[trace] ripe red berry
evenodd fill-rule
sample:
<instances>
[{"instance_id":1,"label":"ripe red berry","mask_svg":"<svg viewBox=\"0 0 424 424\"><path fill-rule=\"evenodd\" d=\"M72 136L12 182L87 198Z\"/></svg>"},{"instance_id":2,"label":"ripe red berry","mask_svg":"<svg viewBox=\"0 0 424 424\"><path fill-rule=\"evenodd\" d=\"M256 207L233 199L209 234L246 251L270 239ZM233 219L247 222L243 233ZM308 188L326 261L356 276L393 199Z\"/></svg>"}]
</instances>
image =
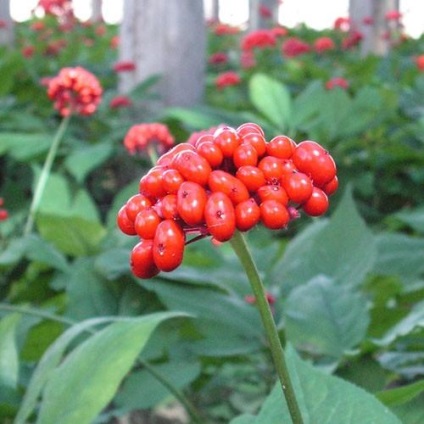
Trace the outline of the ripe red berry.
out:
<instances>
[{"instance_id":1,"label":"ripe red berry","mask_svg":"<svg viewBox=\"0 0 424 424\"><path fill-rule=\"evenodd\" d=\"M141 240L133 249L131 253L130 260L130 264L133 274L139 278L147 279L153 277L158 274L160 270L156 266L153 259L153 240Z\"/></svg>"},{"instance_id":2,"label":"ripe red berry","mask_svg":"<svg viewBox=\"0 0 424 424\"><path fill-rule=\"evenodd\" d=\"M137 194L135 195L134 195L127 201L126 206L126 213L130 221L134 222L136 218L136 217L140 211L149 207L152 205L151 201L145 196L141 194Z\"/></svg>"},{"instance_id":3,"label":"ripe red berry","mask_svg":"<svg viewBox=\"0 0 424 424\"><path fill-rule=\"evenodd\" d=\"M158 211L158 215L165 219L178 219L179 215L177 205L177 194L170 194L163 197L155 206Z\"/></svg>"},{"instance_id":4,"label":"ripe red berry","mask_svg":"<svg viewBox=\"0 0 424 424\"><path fill-rule=\"evenodd\" d=\"M195 226L204 222L204 210L207 199L206 190L200 185L191 181L182 182L177 194L177 209L180 217L190 226Z\"/></svg>"},{"instance_id":5,"label":"ripe red berry","mask_svg":"<svg viewBox=\"0 0 424 424\"><path fill-rule=\"evenodd\" d=\"M260 204L261 219L264 226L270 229L279 229L283 228L288 224L290 220L290 216L286 206L275 200L266 200Z\"/></svg>"},{"instance_id":6,"label":"ripe red berry","mask_svg":"<svg viewBox=\"0 0 424 424\"><path fill-rule=\"evenodd\" d=\"M251 192L255 192L262 186L266 184L266 180L262 170L255 166L241 166L236 172L236 178L243 182L247 189Z\"/></svg>"},{"instance_id":7,"label":"ripe red berry","mask_svg":"<svg viewBox=\"0 0 424 424\"><path fill-rule=\"evenodd\" d=\"M162 181L163 187L168 194L176 194L178 190L180 185L184 182L184 179L182 175L175 169L171 168L166 170L165 170L162 175Z\"/></svg>"},{"instance_id":8,"label":"ripe red berry","mask_svg":"<svg viewBox=\"0 0 424 424\"><path fill-rule=\"evenodd\" d=\"M223 154L220 148L214 142L210 141L204 141L197 144L197 150L198 154L205 158L209 163L212 168L216 168L220 166L224 158Z\"/></svg>"},{"instance_id":9,"label":"ripe red berry","mask_svg":"<svg viewBox=\"0 0 424 424\"><path fill-rule=\"evenodd\" d=\"M235 213L233 204L229 197L225 194L221 192L216 192L210 194L205 207L205 219L208 231L218 241L222 242L230 240L235 231Z\"/></svg>"},{"instance_id":10,"label":"ripe red berry","mask_svg":"<svg viewBox=\"0 0 424 424\"><path fill-rule=\"evenodd\" d=\"M258 168L261 169L264 175L267 182L274 184L279 181L283 174L283 162L278 158L271 156L266 156L262 158L258 165Z\"/></svg>"},{"instance_id":11,"label":"ripe red berry","mask_svg":"<svg viewBox=\"0 0 424 424\"><path fill-rule=\"evenodd\" d=\"M161 271L170 272L179 266L182 262L184 253L185 241L184 233L180 226L173 220L164 220L158 225L153 242L153 259L155 264Z\"/></svg>"},{"instance_id":12,"label":"ripe red berry","mask_svg":"<svg viewBox=\"0 0 424 424\"><path fill-rule=\"evenodd\" d=\"M140 237L144 239L153 239L155 235L157 227L161 221L161 219L154 209L150 207L139 212L135 220L134 225L135 230Z\"/></svg>"},{"instance_id":13,"label":"ripe red berry","mask_svg":"<svg viewBox=\"0 0 424 424\"><path fill-rule=\"evenodd\" d=\"M295 151L296 145L294 141L288 137L281 135L282 136L277 136L272 139L266 146L268 155L276 157L282 159L290 159Z\"/></svg>"},{"instance_id":14,"label":"ripe red berry","mask_svg":"<svg viewBox=\"0 0 424 424\"><path fill-rule=\"evenodd\" d=\"M285 190L279 185L264 185L258 189L257 194L261 202L268 200L275 200L284 205L287 205L289 201L289 198Z\"/></svg>"},{"instance_id":15,"label":"ripe red berry","mask_svg":"<svg viewBox=\"0 0 424 424\"><path fill-rule=\"evenodd\" d=\"M311 197L301 206L304 212L311 216L319 216L325 213L328 209L329 204L327 196L324 191L317 187L314 187Z\"/></svg>"},{"instance_id":16,"label":"ripe red berry","mask_svg":"<svg viewBox=\"0 0 424 424\"><path fill-rule=\"evenodd\" d=\"M249 122L250 123L245 123L239 126L236 130L237 134L241 137L242 137L247 134L252 133L256 133L261 135L264 136L264 132L263 130L258 124Z\"/></svg>"},{"instance_id":17,"label":"ripe red berry","mask_svg":"<svg viewBox=\"0 0 424 424\"><path fill-rule=\"evenodd\" d=\"M235 214L236 226L238 230L243 231L247 231L254 227L259 221L261 216L260 207L253 198L251 198L236 205L235 210Z\"/></svg>"},{"instance_id":18,"label":"ripe red berry","mask_svg":"<svg viewBox=\"0 0 424 424\"><path fill-rule=\"evenodd\" d=\"M139 188L139 192L149 198L159 198L167 194L163 186L162 180L163 178L163 174L166 168L164 168L161 166L156 166L140 179Z\"/></svg>"},{"instance_id":19,"label":"ripe red berry","mask_svg":"<svg viewBox=\"0 0 424 424\"><path fill-rule=\"evenodd\" d=\"M233 155L235 150L239 145L240 141L239 137L234 129L227 127L222 127L217 130L214 134L214 143L219 147L222 152L224 157L229 157L230 159Z\"/></svg>"},{"instance_id":20,"label":"ripe red berry","mask_svg":"<svg viewBox=\"0 0 424 424\"><path fill-rule=\"evenodd\" d=\"M256 149L252 145L248 144L243 144L238 146L235 151L233 155L233 159L234 165L238 168L242 166L257 166L258 156Z\"/></svg>"},{"instance_id":21,"label":"ripe red berry","mask_svg":"<svg viewBox=\"0 0 424 424\"><path fill-rule=\"evenodd\" d=\"M333 194L337 191L339 185L338 178L336 175L333 179L322 187L323 191L328 195L326 196L330 196Z\"/></svg>"},{"instance_id":22,"label":"ripe red berry","mask_svg":"<svg viewBox=\"0 0 424 424\"><path fill-rule=\"evenodd\" d=\"M239 179L227 172L220 170L215 170L210 173L208 183L209 187L212 192L221 192L227 195L235 205L236 204L249 198L249 193L246 187Z\"/></svg>"},{"instance_id":23,"label":"ripe red berry","mask_svg":"<svg viewBox=\"0 0 424 424\"><path fill-rule=\"evenodd\" d=\"M120 208L120 209L117 215L117 224L119 228L123 233L131 236L137 234L134 227L134 222L128 218L126 205L125 205Z\"/></svg>"},{"instance_id":24,"label":"ripe red berry","mask_svg":"<svg viewBox=\"0 0 424 424\"><path fill-rule=\"evenodd\" d=\"M256 133L249 133L244 135L243 134L241 144L245 144L252 145L255 149L257 151L258 157L261 157L265 155L266 151L266 142L265 138L262 134Z\"/></svg>"},{"instance_id":25,"label":"ripe red berry","mask_svg":"<svg viewBox=\"0 0 424 424\"><path fill-rule=\"evenodd\" d=\"M296 203L303 203L307 201L312 194L313 186L311 179L305 174L300 172L295 172L290 174L284 175L282 179L282 185L288 196L290 200Z\"/></svg>"},{"instance_id":26,"label":"ripe red berry","mask_svg":"<svg viewBox=\"0 0 424 424\"><path fill-rule=\"evenodd\" d=\"M204 157L200 156L197 152L191 151L184 151L177 154L174 158L172 162L172 166L179 171L182 176L187 180L197 183L203 186L207 183L210 174L212 170L210 164Z\"/></svg>"},{"instance_id":27,"label":"ripe red berry","mask_svg":"<svg viewBox=\"0 0 424 424\"><path fill-rule=\"evenodd\" d=\"M177 154L181 152L188 151L195 151L195 150L194 146L188 143L181 143L176 145L171 149L165 153L160 156L157 161L156 165L167 167L171 165L172 161Z\"/></svg>"}]
</instances>

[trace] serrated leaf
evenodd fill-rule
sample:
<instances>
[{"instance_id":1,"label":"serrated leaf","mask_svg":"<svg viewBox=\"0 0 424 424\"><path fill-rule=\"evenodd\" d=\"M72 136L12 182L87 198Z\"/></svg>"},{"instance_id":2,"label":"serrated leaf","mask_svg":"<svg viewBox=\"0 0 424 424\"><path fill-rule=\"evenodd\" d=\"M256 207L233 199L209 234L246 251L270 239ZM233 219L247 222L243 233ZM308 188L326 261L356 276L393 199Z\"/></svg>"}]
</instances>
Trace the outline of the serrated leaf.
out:
<instances>
[{"instance_id":1,"label":"serrated leaf","mask_svg":"<svg viewBox=\"0 0 424 424\"><path fill-rule=\"evenodd\" d=\"M327 355L337 360L356 346L364 339L370 320L365 297L359 293L352 290L349 286L337 285L331 280L324 277L316 277L306 284L296 288L292 291L286 301L286 305L284 309L285 322L288 340L299 348L304 347L308 350L312 350L315 354Z\"/></svg>"},{"instance_id":2,"label":"serrated leaf","mask_svg":"<svg viewBox=\"0 0 424 424\"><path fill-rule=\"evenodd\" d=\"M280 82L264 74L254 74L249 82L249 96L252 103L258 111L262 113L277 129L284 133L287 129L290 122L292 110L290 93L286 87Z\"/></svg>"},{"instance_id":3,"label":"serrated leaf","mask_svg":"<svg viewBox=\"0 0 424 424\"><path fill-rule=\"evenodd\" d=\"M36 424L60 423L65 424L90 424L114 396L122 380L147 342L150 336L158 324L163 320L178 316L178 314L168 313L157 313L151 315L114 322L88 339L73 350L65 359L52 373L43 391L41 407Z\"/></svg>"},{"instance_id":4,"label":"serrated leaf","mask_svg":"<svg viewBox=\"0 0 424 424\"><path fill-rule=\"evenodd\" d=\"M19 367L19 362L18 351L16 343L16 328L20 320L20 314L10 314L0 320L0 388L4 388L15 389L18 381Z\"/></svg>"}]
</instances>

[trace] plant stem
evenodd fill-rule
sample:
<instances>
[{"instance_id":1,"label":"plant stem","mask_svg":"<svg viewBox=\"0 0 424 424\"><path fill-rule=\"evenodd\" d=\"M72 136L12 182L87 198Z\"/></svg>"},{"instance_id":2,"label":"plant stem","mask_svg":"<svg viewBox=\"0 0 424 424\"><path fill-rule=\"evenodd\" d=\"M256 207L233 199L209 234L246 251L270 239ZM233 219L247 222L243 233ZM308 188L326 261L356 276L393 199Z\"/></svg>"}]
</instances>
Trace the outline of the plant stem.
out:
<instances>
[{"instance_id":1,"label":"plant stem","mask_svg":"<svg viewBox=\"0 0 424 424\"><path fill-rule=\"evenodd\" d=\"M181 391L171 384L166 378L147 362L139 358L136 361L144 368L169 391L185 408L193 423L197 424L201 424L202 420L194 407ZM43 318L61 323L70 326L77 324L77 322L73 320L54 314L37 309L8 304L4 303L0 303L0 310L30 315ZM84 331L90 334L94 334L98 331L87 327Z\"/></svg>"},{"instance_id":2,"label":"plant stem","mask_svg":"<svg viewBox=\"0 0 424 424\"><path fill-rule=\"evenodd\" d=\"M257 268L244 237L240 232L237 231L230 242L246 273L252 288L265 330L268 340L274 364L287 404L293 424L303 424L303 420L290 376L287 364L284 357L284 353L272 313L270 306L267 300L264 286L262 282Z\"/></svg>"},{"instance_id":3,"label":"plant stem","mask_svg":"<svg viewBox=\"0 0 424 424\"><path fill-rule=\"evenodd\" d=\"M61 140L66 130L70 120L71 115L70 115L63 118L59 126L49 150L45 161L39 178L37 182L35 190L30 207L29 214L24 229L24 235L27 235L31 233L33 228L35 216L39 206L54 160Z\"/></svg>"}]
</instances>

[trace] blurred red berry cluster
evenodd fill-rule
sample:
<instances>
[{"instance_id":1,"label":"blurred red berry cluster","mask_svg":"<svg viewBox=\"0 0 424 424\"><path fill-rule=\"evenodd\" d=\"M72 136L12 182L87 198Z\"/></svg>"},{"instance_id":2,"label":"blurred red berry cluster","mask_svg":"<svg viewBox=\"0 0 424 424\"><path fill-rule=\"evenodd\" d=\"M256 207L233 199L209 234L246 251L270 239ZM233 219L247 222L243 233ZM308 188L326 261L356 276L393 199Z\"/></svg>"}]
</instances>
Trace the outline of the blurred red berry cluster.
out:
<instances>
[{"instance_id":1,"label":"blurred red berry cluster","mask_svg":"<svg viewBox=\"0 0 424 424\"><path fill-rule=\"evenodd\" d=\"M69 68L68 67L60 70L59 74L48 81L47 95L54 102L54 106L62 116L67 116L72 114L87 115L93 114L101 100L102 88L98 80L93 74L81 67Z\"/></svg>"},{"instance_id":2,"label":"blurred red berry cluster","mask_svg":"<svg viewBox=\"0 0 424 424\"><path fill-rule=\"evenodd\" d=\"M199 237L210 236L221 243L230 240L236 230L248 231L260 223L271 230L283 229L303 211L312 216L319 216L327 211L329 204L328 197L338 189L335 162L329 153L315 141L303 141L297 144L287 136L277 136L267 142L261 126L247 122L236 129L229 127L220 127L213 134L207 133L197 138L194 144L180 143L159 158L156 165L140 180L138 193L132 196L118 212L117 223L123 234L139 236L140 240L131 253L131 265L134 275L141 278L151 278L161 271L170 272L182 263L185 245ZM190 241L187 236L195 236Z\"/></svg>"},{"instance_id":3,"label":"blurred red berry cluster","mask_svg":"<svg viewBox=\"0 0 424 424\"><path fill-rule=\"evenodd\" d=\"M8 219L8 211L3 207L4 205L4 199L0 197L0 221L4 221L4 220Z\"/></svg>"},{"instance_id":4,"label":"blurred red berry cluster","mask_svg":"<svg viewBox=\"0 0 424 424\"><path fill-rule=\"evenodd\" d=\"M166 125L159 123L144 123L132 126L127 133L124 139L124 146L130 154L135 154L144 150L150 145L154 145L156 149L160 154L171 148L174 144L174 138Z\"/></svg>"}]
</instances>

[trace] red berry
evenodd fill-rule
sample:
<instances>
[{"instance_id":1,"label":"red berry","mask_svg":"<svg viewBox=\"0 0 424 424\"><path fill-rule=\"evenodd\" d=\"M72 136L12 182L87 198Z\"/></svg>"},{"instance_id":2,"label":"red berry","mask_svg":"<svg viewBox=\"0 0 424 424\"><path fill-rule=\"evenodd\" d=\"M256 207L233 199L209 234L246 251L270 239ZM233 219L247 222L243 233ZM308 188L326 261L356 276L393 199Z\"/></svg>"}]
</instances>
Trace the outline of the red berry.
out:
<instances>
[{"instance_id":1,"label":"red berry","mask_svg":"<svg viewBox=\"0 0 424 424\"><path fill-rule=\"evenodd\" d=\"M174 158L172 164L174 168L178 170L183 177L187 180L198 183L203 186L207 183L210 173L212 169L208 161L204 157L200 156L197 152L191 151L185 151L177 154Z\"/></svg>"},{"instance_id":2,"label":"red berry","mask_svg":"<svg viewBox=\"0 0 424 424\"><path fill-rule=\"evenodd\" d=\"M303 141L297 145L292 157L294 163L298 170L310 176L313 181L314 185L321 187L332 180L336 174L336 166L334 160L324 148L314 141Z\"/></svg>"},{"instance_id":3,"label":"red berry","mask_svg":"<svg viewBox=\"0 0 424 424\"><path fill-rule=\"evenodd\" d=\"M158 225L153 242L153 260L157 267L162 271L169 272L177 268L182 262L184 253L185 241L184 233L180 226L173 220L164 220Z\"/></svg>"},{"instance_id":4,"label":"red berry","mask_svg":"<svg viewBox=\"0 0 424 424\"><path fill-rule=\"evenodd\" d=\"M266 156L258 163L258 168L261 169L267 181L272 184L278 182L283 174L283 162L278 158L271 156Z\"/></svg>"},{"instance_id":5,"label":"red berry","mask_svg":"<svg viewBox=\"0 0 424 424\"><path fill-rule=\"evenodd\" d=\"M129 219L133 222L135 221L136 217L140 211L145 209L151 206L152 204L150 200L145 196L141 194L137 194L130 197L126 204L126 213Z\"/></svg>"},{"instance_id":6,"label":"red berry","mask_svg":"<svg viewBox=\"0 0 424 424\"><path fill-rule=\"evenodd\" d=\"M177 205L177 194L170 194L163 197L154 207L158 209L158 214L164 219L178 219L179 215Z\"/></svg>"},{"instance_id":7,"label":"red berry","mask_svg":"<svg viewBox=\"0 0 424 424\"><path fill-rule=\"evenodd\" d=\"M259 221L261 215L260 208L254 199L251 198L236 205L235 209L235 213L236 227L241 231L247 231L254 227Z\"/></svg>"},{"instance_id":8,"label":"red berry","mask_svg":"<svg viewBox=\"0 0 424 424\"><path fill-rule=\"evenodd\" d=\"M205 220L209 233L217 240L221 242L228 241L233 235L235 231L235 213L233 204L229 197L225 194L221 192L216 192L210 194L205 207Z\"/></svg>"},{"instance_id":9,"label":"red berry","mask_svg":"<svg viewBox=\"0 0 424 424\"><path fill-rule=\"evenodd\" d=\"M257 194L261 202L268 200L275 200L284 205L288 204L289 200L288 196L285 190L279 185L264 185L258 189Z\"/></svg>"},{"instance_id":10,"label":"red berry","mask_svg":"<svg viewBox=\"0 0 424 424\"><path fill-rule=\"evenodd\" d=\"M262 135L258 133L249 133L244 135L243 135L241 144L247 144L253 146L257 152L259 158L265 155L266 151L266 141L263 135Z\"/></svg>"},{"instance_id":11,"label":"red berry","mask_svg":"<svg viewBox=\"0 0 424 424\"><path fill-rule=\"evenodd\" d=\"M268 155L276 157L282 159L290 159L295 151L296 145L293 140L286 136L275 136L266 146Z\"/></svg>"},{"instance_id":12,"label":"red berry","mask_svg":"<svg viewBox=\"0 0 424 424\"><path fill-rule=\"evenodd\" d=\"M139 278L147 279L153 277L159 273L159 270L155 264L153 258L153 240L141 240L133 249L131 253L130 262L131 267L133 274Z\"/></svg>"},{"instance_id":13,"label":"red berry","mask_svg":"<svg viewBox=\"0 0 424 424\"><path fill-rule=\"evenodd\" d=\"M135 230L140 237L144 239L153 239L155 235L157 227L161 221L161 219L154 209L150 207L139 212L134 223Z\"/></svg>"},{"instance_id":14,"label":"red berry","mask_svg":"<svg viewBox=\"0 0 424 424\"><path fill-rule=\"evenodd\" d=\"M319 216L325 213L328 209L329 203L328 198L324 191L317 187L314 187L311 197L301 206L304 212L311 216Z\"/></svg>"},{"instance_id":15,"label":"red berry","mask_svg":"<svg viewBox=\"0 0 424 424\"><path fill-rule=\"evenodd\" d=\"M244 184L238 179L234 176L224 171L220 170L215 170L210 173L208 183L210 188L212 192L221 192L227 195L235 205L236 204L249 198L249 192Z\"/></svg>"},{"instance_id":16,"label":"red berry","mask_svg":"<svg viewBox=\"0 0 424 424\"><path fill-rule=\"evenodd\" d=\"M256 133L261 135L264 136L264 132L263 130L258 124L254 123L244 123L237 128L236 131L239 136L242 137L247 134L252 133Z\"/></svg>"},{"instance_id":17,"label":"red berry","mask_svg":"<svg viewBox=\"0 0 424 424\"><path fill-rule=\"evenodd\" d=\"M242 166L257 166L258 156L256 149L251 145L247 144L243 144L238 146L235 151L233 155L233 159L234 165L238 168Z\"/></svg>"},{"instance_id":18,"label":"red berry","mask_svg":"<svg viewBox=\"0 0 424 424\"><path fill-rule=\"evenodd\" d=\"M164 171L162 177L162 181L163 187L167 193L172 194L176 194L180 185L184 182L184 178L183 177L176 169L171 168Z\"/></svg>"},{"instance_id":19,"label":"red berry","mask_svg":"<svg viewBox=\"0 0 424 424\"><path fill-rule=\"evenodd\" d=\"M193 151L195 150L194 146L188 143L181 143L176 145L171 149L158 158L157 163L157 165L167 167L171 165L172 161L177 154L181 152L188 151Z\"/></svg>"},{"instance_id":20,"label":"red berry","mask_svg":"<svg viewBox=\"0 0 424 424\"><path fill-rule=\"evenodd\" d=\"M236 178L240 180L246 187L250 192L255 192L262 186L266 184L266 180L262 170L255 166L242 166L237 170L236 174Z\"/></svg>"},{"instance_id":21,"label":"red berry","mask_svg":"<svg viewBox=\"0 0 424 424\"><path fill-rule=\"evenodd\" d=\"M260 204L261 219L264 226L270 229L279 229L283 228L288 224L290 220L290 216L286 206L275 200L266 200Z\"/></svg>"},{"instance_id":22,"label":"red berry","mask_svg":"<svg viewBox=\"0 0 424 424\"><path fill-rule=\"evenodd\" d=\"M180 217L190 226L195 226L204 222L204 210L207 199L206 191L202 186L193 182L187 181L182 183L177 194L177 209Z\"/></svg>"},{"instance_id":23,"label":"red berry","mask_svg":"<svg viewBox=\"0 0 424 424\"><path fill-rule=\"evenodd\" d=\"M197 144L197 150L198 154L205 158L209 163L212 168L217 168L222 162L224 158L223 154L220 148L214 142L210 141L204 141Z\"/></svg>"},{"instance_id":24,"label":"red berry","mask_svg":"<svg viewBox=\"0 0 424 424\"><path fill-rule=\"evenodd\" d=\"M336 175L333 179L322 187L323 191L328 195L326 196L330 196L333 194L337 191L339 185L338 178Z\"/></svg>"},{"instance_id":25,"label":"red berry","mask_svg":"<svg viewBox=\"0 0 424 424\"><path fill-rule=\"evenodd\" d=\"M224 157L232 157L236 148L240 145L240 139L235 130L229 127L222 127L217 130L214 134L214 143L219 147L222 152Z\"/></svg>"},{"instance_id":26,"label":"red berry","mask_svg":"<svg viewBox=\"0 0 424 424\"><path fill-rule=\"evenodd\" d=\"M309 199L312 194L313 186L311 179L305 174L300 172L294 172L294 173L286 175L282 178L282 185L288 196L290 200L296 203L303 203Z\"/></svg>"},{"instance_id":27,"label":"red berry","mask_svg":"<svg viewBox=\"0 0 424 424\"><path fill-rule=\"evenodd\" d=\"M145 175L140 179L139 188L139 192L147 197L152 198L159 198L166 194L167 194L163 186L162 180L163 178L163 174L166 168L159 166L155 166Z\"/></svg>"},{"instance_id":28,"label":"red berry","mask_svg":"<svg viewBox=\"0 0 424 424\"><path fill-rule=\"evenodd\" d=\"M134 222L128 218L126 207L126 205L125 205L120 208L120 209L117 215L117 224L119 228L124 234L131 235L135 235L137 234L134 227Z\"/></svg>"}]
</instances>

